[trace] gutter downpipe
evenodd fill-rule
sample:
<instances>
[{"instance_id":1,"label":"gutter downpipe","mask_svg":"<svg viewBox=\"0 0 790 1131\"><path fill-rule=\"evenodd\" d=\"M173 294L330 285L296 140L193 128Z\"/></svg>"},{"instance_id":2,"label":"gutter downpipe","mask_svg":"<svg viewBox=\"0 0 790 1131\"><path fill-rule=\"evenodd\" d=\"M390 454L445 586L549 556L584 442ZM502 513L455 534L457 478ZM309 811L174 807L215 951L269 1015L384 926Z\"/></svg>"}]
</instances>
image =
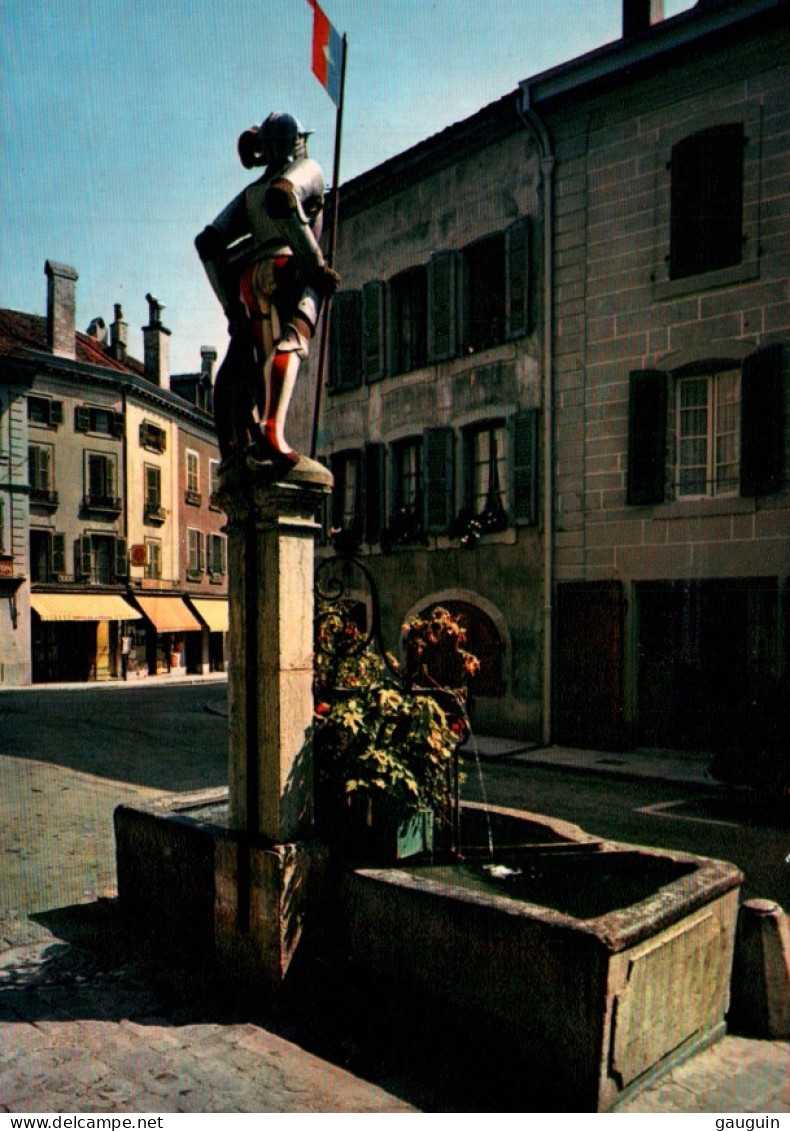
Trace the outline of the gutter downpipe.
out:
<instances>
[{"instance_id":1,"label":"gutter downpipe","mask_svg":"<svg viewBox=\"0 0 790 1131\"><path fill-rule=\"evenodd\" d=\"M530 86L526 83L520 86L515 103L516 112L524 127L532 133L539 148L543 199L543 380L542 386L544 471L543 476L543 604L542 637L543 662L542 669L542 741L544 746L550 746L552 739L553 663L554 524L554 445L553 441L554 419L553 340L554 315L553 296L553 228L555 156L548 130L532 106Z\"/></svg>"}]
</instances>

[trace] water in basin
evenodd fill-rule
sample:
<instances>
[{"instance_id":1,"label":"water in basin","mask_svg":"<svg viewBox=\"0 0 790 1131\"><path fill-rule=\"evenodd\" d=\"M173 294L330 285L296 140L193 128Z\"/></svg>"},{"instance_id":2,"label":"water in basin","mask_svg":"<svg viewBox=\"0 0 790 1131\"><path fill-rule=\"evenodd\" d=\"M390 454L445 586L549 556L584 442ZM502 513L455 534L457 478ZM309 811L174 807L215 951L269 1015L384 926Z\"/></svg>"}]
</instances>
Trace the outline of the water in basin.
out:
<instances>
[{"instance_id":1,"label":"water in basin","mask_svg":"<svg viewBox=\"0 0 790 1131\"><path fill-rule=\"evenodd\" d=\"M661 888L694 871L695 864L631 851L526 853L500 853L494 858L470 859L448 863L414 863L402 866L402 870L456 890L493 894L542 906L582 920L591 919L629 907L652 896Z\"/></svg>"}]
</instances>

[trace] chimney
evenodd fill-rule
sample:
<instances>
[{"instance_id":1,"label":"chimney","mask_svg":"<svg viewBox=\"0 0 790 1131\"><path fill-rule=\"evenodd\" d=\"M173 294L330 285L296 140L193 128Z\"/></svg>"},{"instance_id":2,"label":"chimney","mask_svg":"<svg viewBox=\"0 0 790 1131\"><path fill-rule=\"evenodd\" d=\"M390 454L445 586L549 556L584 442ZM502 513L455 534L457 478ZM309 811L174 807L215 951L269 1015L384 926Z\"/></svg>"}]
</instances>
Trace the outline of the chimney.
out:
<instances>
[{"instance_id":1,"label":"chimney","mask_svg":"<svg viewBox=\"0 0 790 1131\"><path fill-rule=\"evenodd\" d=\"M623 0L623 39L635 38L648 32L653 25L663 20L663 0Z\"/></svg>"},{"instance_id":2,"label":"chimney","mask_svg":"<svg viewBox=\"0 0 790 1131\"><path fill-rule=\"evenodd\" d=\"M162 304L150 294L145 295L149 305L149 325L143 328L144 346L144 371L146 379L164 389L170 389L169 340L171 331L164 326L161 321Z\"/></svg>"},{"instance_id":3,"label":"chimney","mask_svg":"<svg viewBox=\"0 0 790 1131\"><path fill-rule=\"evenodd\" d=\"M202 346L200 351L201 355L201 374L208 377L213 385L214 376L214 368L218 355L217 350L211 346Z\"/></svg>"},{"instance_id":4,"label":"chimney","mask_svg":"<svg viewBox=\"0 0 790 1131\"><path fill-rule=\"evenodd\" d=\"M128 325L123 319L121 304L116 303L114 306L114 320L110 327L110 347L112 355L116 360L122 362L126 361L128 337Z\"/></svg>"},{"instance_id":5,"label":"chimney","mask_svg":"<svg viewBox=\"0 0 790 1131\"><path fill-rule=\"evenodd\" d=\"M103 318L99 316L92 319L86 331L87 335L103 345L107 339L107 328Z\"/></svg>"},{"instance_id":6,"label":"chimney","mask_svg":"<svg viewBox=\"0 0 790 1131\"><path fill-rule=\"evenodd\" d=\"M47 340L49 348L54 355L75 359L75 317L77 272L70 266L47 260L45 264L45 273L48 279L47 290Z\"/></svg>"}]
</instances>

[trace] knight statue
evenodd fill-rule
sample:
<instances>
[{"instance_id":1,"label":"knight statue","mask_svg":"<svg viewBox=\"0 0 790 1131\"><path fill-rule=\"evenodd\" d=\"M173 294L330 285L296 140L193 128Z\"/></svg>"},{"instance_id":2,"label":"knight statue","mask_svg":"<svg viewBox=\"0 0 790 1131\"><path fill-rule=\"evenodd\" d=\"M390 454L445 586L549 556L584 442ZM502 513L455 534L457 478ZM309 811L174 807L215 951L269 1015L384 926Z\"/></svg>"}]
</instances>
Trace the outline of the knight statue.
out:
<instances>
[{"instance_id":1,"label":"knight statue","mask_svg":"<svg viewBox=\"0 0 790 1131\"><path fill-rule=\"evenodd\" d=\"M242 454L250 468L270 468L283 475L300 460L285 438L285 420L302 359L307 358L323 301L335 292L340 277L325 261L320 245L324 199L324 178L320 166L307 155L307 133L292 115L272 112L260 127L248 128L238 139L239 158L246 169L263 167L263 175L244 190L196 237L195 244L210 282L227 316L230 339L227 354L216 376L214 397L215 420L222 460Z\"/></svg>"}]
</instances>

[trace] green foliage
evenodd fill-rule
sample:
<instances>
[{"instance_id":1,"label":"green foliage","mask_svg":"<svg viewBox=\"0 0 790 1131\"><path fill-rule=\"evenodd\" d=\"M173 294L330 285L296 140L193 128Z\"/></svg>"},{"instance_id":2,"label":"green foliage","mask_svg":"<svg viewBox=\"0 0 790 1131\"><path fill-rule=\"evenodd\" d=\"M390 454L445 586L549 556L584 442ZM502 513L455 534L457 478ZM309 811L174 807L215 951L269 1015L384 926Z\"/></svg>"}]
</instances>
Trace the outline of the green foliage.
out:
<instances>
[{"instance_id":1,"label":"green foliage","mask_svg":"<svg viewBox=\"0 0 790 1131\"><path fill-rule=\"evenodd\" d=\"M466 727L461 685L446 695L434 673L451 672L460 678L477 670L478 660L463 649L465 631L444 609L436 610L427 618L416 618L404 627L407 661L405 671L391 670L346 615L342 605L319 609L315 691L315 718L309 737L314 753L317 810L354 796L385 797L404 815L425 807L433 809L439 819L449 820L452 755ZM415 678L430 685L415 687Z\"/></svg>"}]
</instances>

